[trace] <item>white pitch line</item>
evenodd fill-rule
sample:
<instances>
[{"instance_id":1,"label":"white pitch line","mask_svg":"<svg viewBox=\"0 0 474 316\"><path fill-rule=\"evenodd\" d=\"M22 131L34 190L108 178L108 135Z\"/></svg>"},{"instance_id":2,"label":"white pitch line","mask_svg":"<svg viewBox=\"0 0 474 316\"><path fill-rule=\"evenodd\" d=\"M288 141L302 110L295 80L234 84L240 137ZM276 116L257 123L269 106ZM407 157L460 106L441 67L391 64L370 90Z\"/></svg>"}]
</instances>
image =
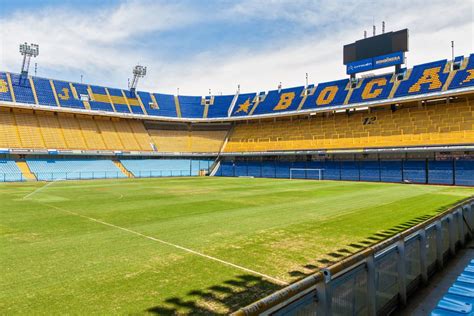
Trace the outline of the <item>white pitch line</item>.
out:
<instances>
[{"instance_id":1,"label":"white pitch line","mask_svg":"<svg viewBox=\"0 0 474 316\"><path fill-rule=\"evenodd\" d=\"M41 203L46 206L83 218L87 219L94 222L125 231L129 233L149 239L187 252L218 262L235 268L241 270L257 275L269 280L273 281L278 284L284 286L289 285L289 283L281 280L259 272L250 269L212 256L207 255L185 247L162 240L154 237L143 234L133 230L106 222L87 216L52 205Z\"/></svg>"},{"instance_id":2,"label":"white pitch line","mask_svg":"<svg viewBox=\"0 0 474 316\"><path fill-rule=\"evenodd\" d=\"M26 199L30 197L31 196L32 196L38 192L39 192L58 181L58 180L50 182L49 182L41 187L37 189L23 197L23 199Z\"/></svg>"}]
</instances>

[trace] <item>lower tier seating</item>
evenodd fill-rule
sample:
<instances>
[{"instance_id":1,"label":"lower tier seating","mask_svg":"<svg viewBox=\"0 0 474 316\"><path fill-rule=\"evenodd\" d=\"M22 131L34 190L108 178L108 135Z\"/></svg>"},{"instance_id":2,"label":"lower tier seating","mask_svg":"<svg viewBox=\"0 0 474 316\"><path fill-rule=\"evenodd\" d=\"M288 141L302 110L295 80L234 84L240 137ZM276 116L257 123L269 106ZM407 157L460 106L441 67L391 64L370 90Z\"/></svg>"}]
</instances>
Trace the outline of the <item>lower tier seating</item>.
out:
<instances>
[{"instance_id":1,"label":"lower tier seating","mask_svg":"<svg viewBox=\"0 0 474 316\"><path fill-rule=\"evenodd\" d=\"M121 162L125 168L129 171L136 177L153 177L186 176L195 176L199 175L199 171L203 169L207 171L214 161L210 160L202 160L180 159L123 159Z\"/></svg>"},{"instance_id":2,"label":"lower tier seating","mask_svg":"<svg viewBox=\"0 0 474 316\"><path fill-rule=\"evenodd\" d=\"M335 161L300 161L296 162L278 161L238 161L222 161L215 176L227 176L232 177L247 176L269 178L318 179L327 180L370 181L385 182L402 182L419 183L474 186L474 160L385 160Z\"/></svg>"},{"instance_id":3,"label":"lower tier seating","mask_svg":"<svg viewBox=\"0 0 474 316\"><path fill-rule=\"evenodd\" d=\"M4 159L0 159L0 182L20 181L24 181L22 174L22 173L16 164L14 160Z\"/></svg>"},{"instance_id":4,"label":"lower tier seating","mask_svg":"<svg viewBox=\"0 0 474 316\"><path fill-rule=\"evenodd\" d=\"M111 160L97 159L27 159L26 161L32 173L34 173L37 179L49 181L57 180L76 179L90 179L113 178L124 178L126 177L118 167Z\"/></svg>"},{"instance_id":5,"label":"lower tier seating","mask_svg":"<svg viewBox=\"0 0 474 316\"><path fill-rule=\"evenodd\" d=\"M378 147L389 147L431 145L474 144L474 99L450 104L440 104L421 107L416 106L401 108L392 112L390 108L374 109L370 112L365 112L331 114L330 116L320 115L301 118L289 118L272 121L254 121L247 123L237 124L225 148L225 152L268 151L361 148Z\"/></svg>"}]
</instances>

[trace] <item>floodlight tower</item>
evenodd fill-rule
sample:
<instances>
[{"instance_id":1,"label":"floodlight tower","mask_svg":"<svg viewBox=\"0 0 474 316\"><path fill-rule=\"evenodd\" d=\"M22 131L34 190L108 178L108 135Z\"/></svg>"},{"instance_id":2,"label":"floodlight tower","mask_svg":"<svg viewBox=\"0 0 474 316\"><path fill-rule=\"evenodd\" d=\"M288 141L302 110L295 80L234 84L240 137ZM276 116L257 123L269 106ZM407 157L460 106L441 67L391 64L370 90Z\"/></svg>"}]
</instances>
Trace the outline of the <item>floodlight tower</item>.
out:
<instances>
[{"instance_id":1,"label":"floodlight tower","mask_svg":"<svg viewBox=\"0 0 474 316\"><path fill-rule=\"evenodd\" d=\"M19 51L23 58L21 73L21 77L27 77L28 75L29 68L31 59L31 57L36 58L39 54L39 45L37 44L28 44L26 41L24 44L20 44L19 47Z\"/></svg>"},{"instance_id":2,"label":"floodlight tower","mask_svg":"<svg viewBox=\"0 0 474 316\"><path fill-rule=\"evenodd\" d=\"M131 83L129 86L130 91L132 96L134 97L136 92L136 88L138 83L139 78L143 78L146 74L147 70L146 66L136 65L133 69L132 74L133 72L133 78Z\"/></svg>"}]
</instances>

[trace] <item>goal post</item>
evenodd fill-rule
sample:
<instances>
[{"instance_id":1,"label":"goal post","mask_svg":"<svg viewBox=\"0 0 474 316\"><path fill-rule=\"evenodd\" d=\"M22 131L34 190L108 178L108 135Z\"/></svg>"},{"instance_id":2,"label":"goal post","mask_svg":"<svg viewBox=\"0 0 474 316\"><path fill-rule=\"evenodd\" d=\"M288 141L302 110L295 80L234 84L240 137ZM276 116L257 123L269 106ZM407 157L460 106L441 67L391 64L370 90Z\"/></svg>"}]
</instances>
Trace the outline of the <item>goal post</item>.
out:
<instances>
[{"instance_id":1,"label":"goal post","mask_svg":"<svg viewBox=\"0 0 474 316\"><path fill-rule=\"evenodd\" d=\"M294 178L303 179L313 179L322 180L323 173L324 169L308 168L290 168L290 179L296 179Z\"/></svg>"}]
</instances>

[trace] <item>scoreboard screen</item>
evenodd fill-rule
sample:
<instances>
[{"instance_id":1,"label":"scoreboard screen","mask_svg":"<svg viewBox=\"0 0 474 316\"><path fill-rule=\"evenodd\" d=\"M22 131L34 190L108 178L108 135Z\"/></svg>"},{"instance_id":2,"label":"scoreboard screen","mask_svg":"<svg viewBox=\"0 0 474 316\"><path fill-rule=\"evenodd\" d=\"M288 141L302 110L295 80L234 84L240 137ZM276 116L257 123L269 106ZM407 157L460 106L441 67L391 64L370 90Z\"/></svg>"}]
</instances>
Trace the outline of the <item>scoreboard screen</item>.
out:
<instances>
[{"instance_id":1,"label":"scoreboard screen","mask_svg":"<svg viewBox=\"0 0 474 316\"><path fill-rule=\"evenodd\" d=\"M343 61L344 65L357 61L398 52L404 52L408 51L408 29L386 33L360 40L344 46L344 56Z\"/></svg>"}]
</instances>

